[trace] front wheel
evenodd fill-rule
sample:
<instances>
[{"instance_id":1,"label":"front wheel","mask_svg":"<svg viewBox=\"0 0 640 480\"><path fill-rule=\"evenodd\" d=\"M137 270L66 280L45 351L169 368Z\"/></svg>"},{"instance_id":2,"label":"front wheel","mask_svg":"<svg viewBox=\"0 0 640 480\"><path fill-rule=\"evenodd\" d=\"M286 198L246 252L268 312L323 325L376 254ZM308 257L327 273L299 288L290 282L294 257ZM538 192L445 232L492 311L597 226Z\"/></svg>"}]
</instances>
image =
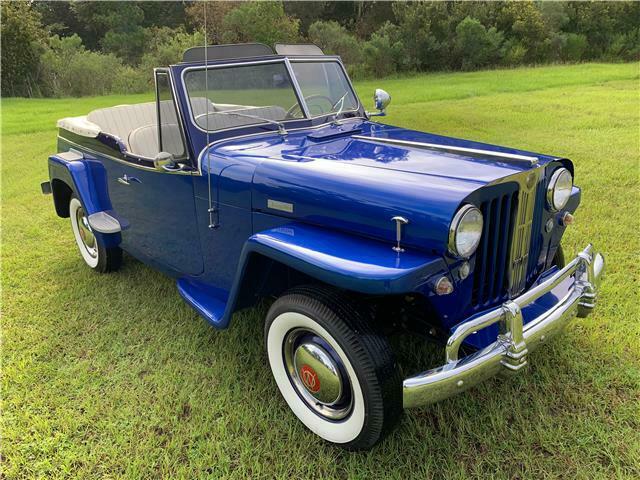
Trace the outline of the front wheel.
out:
<instances>
[{"instance_id":1,"label":"front wheel","mask_svg":"<svg viewBox=\"0 0 640 480\"><path fill-rule=\"evenodd\" d=\"M323 439L351 450L369 449L384 437L397 422L402 411L402 383L395 359L387 340L372 328L370 321L346 295L328 288L314 287L298 287L286 293L273 304L267 315L265 327L265 340L269 363L280 392L293 412L304 425Z\"/></svg>"},{"instance_id":2,"label":"front wheel","mask_svg":"<svg viewBox=\"0 0 640 480\"><path fill-rule=\"evenodd\" d=\"M96 271L103 273L114 271L120 267L122 262L122 251L119 247L105 248L98 241L90 225L85 211L81 203L76 196L72 196L69 205L69 210L72 228L74 236L82 257L87 265Z\"/></svg>"}]
</instances>

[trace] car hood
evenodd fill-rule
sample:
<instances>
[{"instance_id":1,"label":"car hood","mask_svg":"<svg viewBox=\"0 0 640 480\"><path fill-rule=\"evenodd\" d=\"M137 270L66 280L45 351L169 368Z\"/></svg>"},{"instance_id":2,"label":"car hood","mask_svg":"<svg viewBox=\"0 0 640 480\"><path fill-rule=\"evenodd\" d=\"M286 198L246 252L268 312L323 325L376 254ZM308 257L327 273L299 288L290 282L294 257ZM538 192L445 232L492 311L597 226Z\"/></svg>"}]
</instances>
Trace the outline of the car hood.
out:
<instances>
[{"instance_id":1,"label":"car hood","mask_svg":"<svg viewBox=\"0 0 640 480\"><path fill-rule=\"evenodd\" d=\"M555 158L518 150L456 139L363 121L354 120L340 125L330 125L311 130L292 131L286 137L269 135L220 143L212 154L257 162L253 180L252 202L254 210L369 236L391 242L395 241L395 223L390 220L395 216L403 216L409 220L403 236L404 244L442 253L447 241L449 225L454 214L467 197L488 184L504 181L508 177L533 168L540 168ZM533 157L534 161L514 157Z\"/></svg>"}]
</instances>

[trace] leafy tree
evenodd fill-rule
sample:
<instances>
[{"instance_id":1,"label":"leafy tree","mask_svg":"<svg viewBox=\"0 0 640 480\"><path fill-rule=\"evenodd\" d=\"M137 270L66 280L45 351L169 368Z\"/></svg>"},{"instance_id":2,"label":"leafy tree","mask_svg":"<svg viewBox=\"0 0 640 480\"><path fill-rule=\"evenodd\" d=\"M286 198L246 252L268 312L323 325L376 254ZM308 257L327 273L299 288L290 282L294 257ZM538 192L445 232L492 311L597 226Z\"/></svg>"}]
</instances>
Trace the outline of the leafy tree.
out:
<instances>
[{"instance_id":1,"label":"leafy tree","mask_svg":"<svg viewBox=\"0 0 640 480\"><path fill-rule=\"evenodd\" d=\"M561 53L561 57L563 60L575 62L582 60L588 47L587 37L582 34L570 33L566 35L566 39Z\"/></svg>"},{"instance_id":2,"label":"leafy tree","mask_svg":"<svg viewBox=\"0 0 640 480\"><path fill-rule=\"evenodd\" d=\"M50 96L78 96L110 93L114 84L122 69L122 61L112 54L102 54L86 50L80 37L75 34L69 37L59 37L55 35L49 39L49 47L43 55L43 87Z\"/></svg>"},{"instance_id":3,"label":"leafy tree","mask_svg":"<svg viewBox=\"0 0 640 480\"><path fill-rule=\"evenodd\" d=\"M44 51L46 39L45 31L40 23L41 15L25 2L3 2L1 7L2 22L0 28L0 34L2 46L1 65L2 94L6 96L33 96L39 94L40 55Z\"/></svg>"},{"instance_id":4,"label":"leafy tree","mask_svg":"<svg viewBox=\"0 0 640 480\"><path fill-rule=\"evenodd\" d=\"M526 50L526 54L524 60L528 62L536 62L543 61L548 50L548 45L547 41L549 30L544 20L541 12L534 3L530 1L525 2L511 2L506 4L500 12L499 24L506 24L506 29L499 28L508 36L519 42Z\"/></svg>"},{"instance_id":5,"label":"leafy tree","mask_svg":"<svg viewBox=\"0 0 640 480\"><path fill-rule=\"evenodd\" d=\"M259 42L271 45L280 42L295 42L299 40L299 21L285 14L282 2L266 2L247 2L232 10L224 16L223 23L225 29L223 40L229 43Z\"/></svg>"},{"instance_id":6,"label":"leafy tree","mask_svg":"<svg viewBox=\"0 0 640 480\"><path fill-rule=\"evenodd\" d=\"M456 28L456 33L455 50L461 61L461 67L465 70L469 70L487 65L500 59L501 55L501 48L503 41L503 35L493 27L488 30L476 19L467 17L460 22Z\"/></svg>"},{"instance_id":7,"label":"leafy tree","mask_svg":"<svg viewBox=\"0 0 640 480\"><path fill-rule=\"evenodd\" d=\"M228 1L221 2L194 2L186 7L185 12L188 23L196 29L203 32L205 28L205 9L206 15L207 44L215 45L223 43L223 37L225 30L224 19L225 15L240 5L240 2Z\"/></svg>"},{"instance_id":8,"label":"leafy tree","mask_svg":"<svg viewBox=\"0 0 640 480\"><path fill-rule=\"evenodd\" d=\"M38 12L41 16L42 24L47 26L47 30L51 33L66 36L76 34L83 31L83 27L78 20L72 3L63 1L38 1L32 3L32 8Z\"/></svg>"},{"instance_id":9,"label":"leafy tree","mask_svg":"<svg viewBox=\"0 0 640 480\"><path fill-rule=\"evenodd\" d=\"M355 37L348 32L346 28L334 21L319 21L312 24L309 29L309 40L320 47L326 54L335 54L340 55L344 63L348 66L359 64L362 60L361 44Z\"/></svg>"},{"instance_id":10,"label":"leafy tree","mask_svg":"<svg viewBox=\"0 0 640 480\"><path fill-rule=\"evenodd\" d=\"M393 6L394 13L398 21L403 43L409 55L407 62L408 69L424 70L441 68L446 65L445 53L447 49L445 45L438 40L444 36L442 30L438 31L438 27L446 23L443 17L447 17L449 12L446 4L421 2L396 2Z\"/></svg>"},{"instance_id":11,"label":"leafy tree","mask_svg":"<svg viewBox=\"0 0 640 480\"><path fill-rule=\"evenodd\" d=\"M307 1L303 2L299 1L284 1L283 5L285 13L290 16L299 19L300 23L299 27L301 35L308 36L310 26L316 22L325 20L329 18L327 14L332 2L326 1Z\"/></svg>"},{"instance_id":12,"label":"leafy tree","mask_svg":"<svg viewBox=\"0 0 640 480\"><path fill-rule=\"evenodd\" d=\"M401 68L402 60L406 54L405 48L401 38L399 28L388 21L378 31L373 33L370 40L364 44L364 56L367 72L379 76L386 76L395 73Z\"/></svg>"},{"instance_id":13,"label":"leafy tree","mask_svg":"<svg viewBox=\"0 0 640 480\"><path fill-rule=\"evenodd\" d=\"M615 36L612 41L607 52L607 56L611 59L620 59L630 61L636 61L640 60L640 27L639 27L627 33L622 33Z\"/></svg>"},{"instance_id":14,"label":"leafy tree","mask_svg":"<svg viewBox=\"0 0 640 480\"><path fill-rule=\"evenodd\" d=\"M125 2L121 1L105 2L87 2L82 1L71 3L71 6L83 30L77 33L82 39L84 45L88 48L94 50L100 48L102 39L110 31L120 33L133 31L141 27L141 24L144 19L144 12L136 2Z\"/></svg>"}]
</instances>

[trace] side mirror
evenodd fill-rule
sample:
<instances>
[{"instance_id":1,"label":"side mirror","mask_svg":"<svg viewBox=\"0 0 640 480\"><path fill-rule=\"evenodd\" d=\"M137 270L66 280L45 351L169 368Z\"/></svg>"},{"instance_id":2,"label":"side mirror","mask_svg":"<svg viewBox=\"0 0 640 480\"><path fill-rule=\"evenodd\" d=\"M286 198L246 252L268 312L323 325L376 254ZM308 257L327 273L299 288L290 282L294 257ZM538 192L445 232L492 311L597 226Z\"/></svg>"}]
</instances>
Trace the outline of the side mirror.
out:
<instances>
[{"instance_id":1,"label":"side mirror","mask_svg":"<svg viewBox=\"0 0 640 480\"><path fill-rule=\"evenodd\" d=\"M388 106L391 100L391 96L385 91L381 89L376 89L373 97L375 106L375 108L380 112L376 114L369 114L375 116L384 116L386 107Z\"/></svg>"},{"instance_id":2,"label":"side mirror","mask_svg":"<svg viewBox=\"0 0 640 480\"><path fill-rule=\"evenodd\" d=\"M154 166L157 170L164 171L169 171L174 170L178 167L175 162L173 154L166 152L159 152L154 159Z\"/></svg>"}]
</instances>

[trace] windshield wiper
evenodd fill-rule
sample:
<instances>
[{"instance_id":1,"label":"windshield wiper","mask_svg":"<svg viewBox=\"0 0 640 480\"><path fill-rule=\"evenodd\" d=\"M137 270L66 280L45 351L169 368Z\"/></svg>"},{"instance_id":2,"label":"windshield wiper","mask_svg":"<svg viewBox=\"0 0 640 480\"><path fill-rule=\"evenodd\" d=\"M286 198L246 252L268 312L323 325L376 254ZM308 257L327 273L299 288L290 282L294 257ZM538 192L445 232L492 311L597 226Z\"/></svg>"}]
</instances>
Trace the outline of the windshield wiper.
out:
<instances>
[{"instance_id":1,"label":"windshield wiper","mask_svg":"<svg viewBox=\"0 0 640 480\"><path fill-rule=\"evenodd\" d=\"M334 117L332 122L333 124L337 124L338 120L338 115L341 114L344 107L346 97L349 93L348 89L341 97L340 99L333 104L332 109L339 103L340 103L340 107L338 111L334 113Z\"/></svg>"},{"instance_id":2,"label":"windshield wiper","mask_svg":"<svg viewBox=\"0 0 640 480\"><path fill-rule=\"evenodd\" d=\"M281 135L287 135L287 131L283 123L273 120L254 115L240 113L236 111L216 111L211 113L227 115L232 115L264 121L264 122L278 126L278 133Z\"/></svg>"}]
</instances>

